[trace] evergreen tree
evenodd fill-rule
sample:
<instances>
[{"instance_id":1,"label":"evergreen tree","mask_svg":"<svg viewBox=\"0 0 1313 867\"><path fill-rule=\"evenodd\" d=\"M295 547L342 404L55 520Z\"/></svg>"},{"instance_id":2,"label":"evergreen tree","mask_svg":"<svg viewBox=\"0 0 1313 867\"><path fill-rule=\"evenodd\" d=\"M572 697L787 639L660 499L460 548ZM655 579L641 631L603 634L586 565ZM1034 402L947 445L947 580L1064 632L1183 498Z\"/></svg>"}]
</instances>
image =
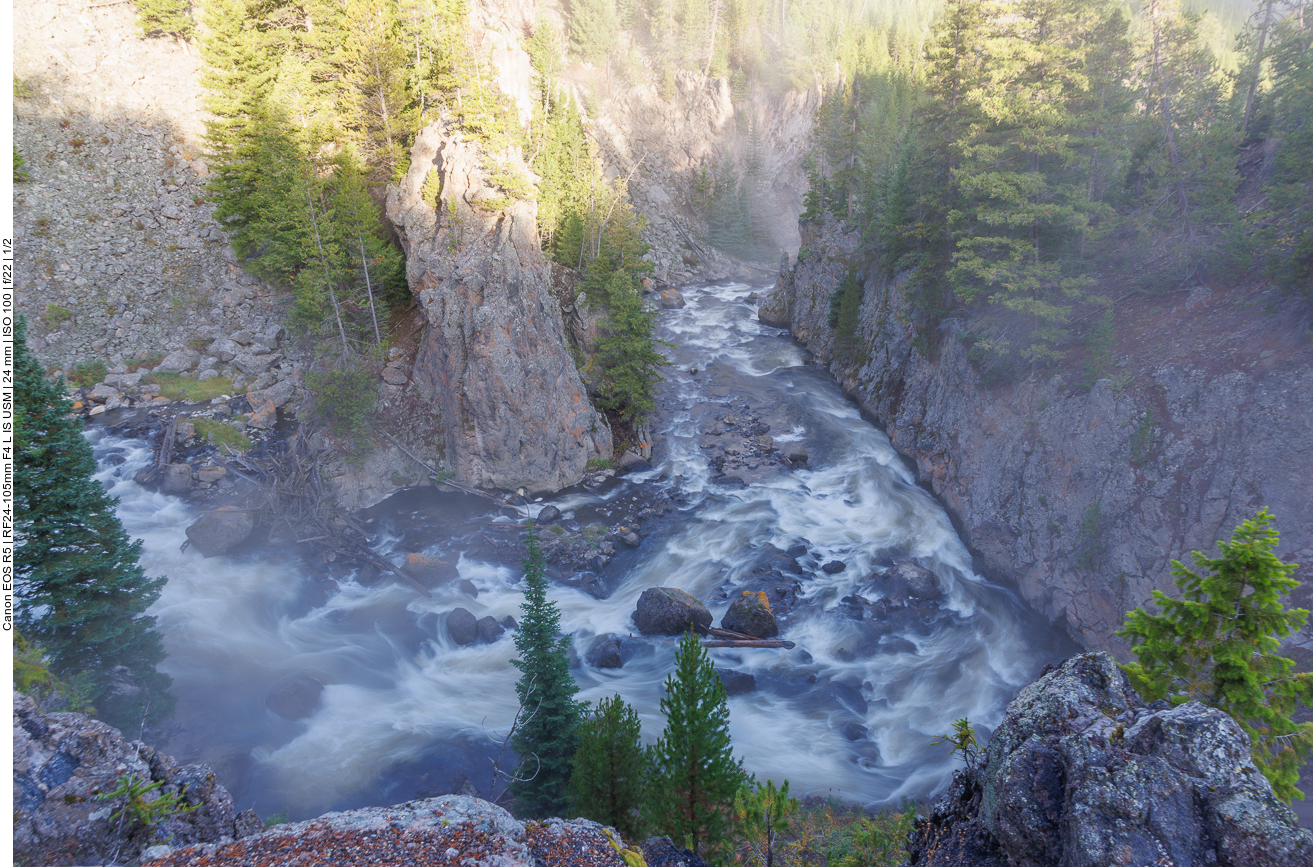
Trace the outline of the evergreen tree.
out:
<instances>
[{"instance_id":1,"label":"evergreen tree","mask_svg":"<svg viewBox=\"0 0 1313 867\"><path fill-rule=\"evenodd\" d=\"M571 0L570 41L573 51L583 60L597 66L604 65L614 43L619 24L615 0Z\"/></svg>"},{"instance_id":2,"label":"evergreen tree","mask_svg":"<svg viewBox=\"0 0 1313 867\"><path fill-rule=\"evenodd\" d=\"M1270 781L1276 796L1286 801L1302 796L1296 787L1300 766L1313 751L1313 723L1295 723L1290 716L1298 703L1313 704L1313 673L1293 673L1293 661L1277 654L1281 639L1303 626L1309 617L1306 609L1286 609L1280 599L1300 584L1291 576L1298 564L1283 563L1274 552L1279 540L1266 508L1238 526L1229 542L1218 541L1219 558L1193 552L1195 571L1174 560L1172 572L1184 598L1176 600L1156 590L1152 597L1163 613L1156 616L1138 608L1128 613L1126 625L1117 635L1130 641L1138 660L1124 667L1133 684L1149 701L1167 698L1176 704L1195 699L1229 713L1251 738L1254 762Z\"/></svg>"},{"instance_id":3,"label":"evergreen tree","mask_svg":"<svg viewBox=\"0 0 1313 867\"><path fill-rule=\"evenodd\" d=\"M667 718L665 732L653 749L653 768L648 800L649 822L678 843L705 853L720 850L726 839L735 796L743 781L742 765L733 758L728 727L727 697L720 678L697 636L689 632L682 638L674 671L664 682L665 694L660 705Z\"/></svg>"},{"instance_id":4,"label":"evergreen tree","mask_svg":"<svg viewBox=\"0 0 1313 867\"><path fill-rule=\"evenodd\" d=\"M560 617L556 605L546 599L547 582L545 566L536 531L531 524L528 533L523 583L525 599L522 608L522 620L514 636L519 658L511 661L522 673L516 687L522 714L512 745L521 758L511 790L516 800L516 812L523 817L541 817L562 814L567 805L566 796L576 746L578 726L584 705L574 699L577 687L570 673L567 656L569 637L560 635Z\"/></svg>"},{"instance_id":5,"label":"evergreen tree","mask_svg":"<svg viewBox=\"0 0 1313 867\"><path fill-rule=\"evenodd\" d=\"M194 33L195 28L190 13L191 3L187 0L133 0L137 13L137 24L143 35L148 37L161 36L171 36L188 40Z\"/></svg>"},{"instance_id":6,"label":"evergreen tree","mask_svg":"<svg viewBox=\"0 0 1313 867\"><path fill-rule=\"evenodd\" d=\"M59 383L49 381L25 345L25 322L20 316L15 329L15 555L16 625L31 640L46 648L51 672L65 680L80 679L90 683L90 700L101 718L124 730L135 731L145 709L150 723L170 714L175 700L167 691L172 679L155 669L165 656L153 617L144 613L160 594L165 579L147 579L138 563L141 543L129 540L114 511L115 502L94 477L95 459Z\"/></svg>"},{"instance_id":7,"label":"evergreen tree","mask_svg":"<svg viewBox=\"0 0 1313 867\"><path fill-rule=\"evenodd\" d=\"M580 725L578 735L579 746L574 756L569 788L570 815L578 815L617 829L626 840L633 841L639 838L639 810L643 801L647 759L641 740L641 724L636 711L616 695L600 701L596 709Z\"/></svg>"},{"instance_id":8,"label":"evergreen tree","mask_svg":"<svg viewBox=\"0 0 1313 867\"><path fill-rule=\"evenodd\" d=\"M753 780L745 783L736 795L734 809L743 863L757 867L774 867L777 858L783 861L782 837L789 831L791 818L801 806L798 800L789 796L789 783L786 779L778 789L771 779L762 784Z\"/></svg>"}]
</instances>

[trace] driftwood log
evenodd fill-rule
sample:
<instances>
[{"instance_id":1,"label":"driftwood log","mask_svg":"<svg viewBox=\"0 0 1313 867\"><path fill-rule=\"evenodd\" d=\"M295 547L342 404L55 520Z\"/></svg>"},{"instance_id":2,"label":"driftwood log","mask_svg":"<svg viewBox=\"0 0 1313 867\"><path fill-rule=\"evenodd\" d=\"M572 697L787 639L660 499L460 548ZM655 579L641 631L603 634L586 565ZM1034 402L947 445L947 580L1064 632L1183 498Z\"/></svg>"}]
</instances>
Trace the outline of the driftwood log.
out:
<instances>
[{"instance_id":1,"label":"driftwood log","mask_svg":"<svg viewBox=\"0 0 1313 867\"><path fill-rule=\"evenodd\" d=\"M713 648L773 648L792 649L796 646L794 642L780 639L749 639L745 640L710 640L702 642L704 647Z\"/></svg>"}]
</instances>

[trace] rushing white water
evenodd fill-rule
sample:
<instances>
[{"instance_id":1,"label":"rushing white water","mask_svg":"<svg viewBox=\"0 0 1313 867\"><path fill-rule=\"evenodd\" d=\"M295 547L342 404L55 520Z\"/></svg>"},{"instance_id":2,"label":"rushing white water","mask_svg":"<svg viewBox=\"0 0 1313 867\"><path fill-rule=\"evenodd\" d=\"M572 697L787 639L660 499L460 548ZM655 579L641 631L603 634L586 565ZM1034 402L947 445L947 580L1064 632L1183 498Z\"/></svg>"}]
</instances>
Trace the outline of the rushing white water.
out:
<instances>
[{"instance_id":1,"label":"rushing white water","mask_svg":"<svg viewBox=\"0 0 1313 867\"><path fill-rule=\"evenodd\" d=\"M596 634L633 632L630 616L643 589L675 585L707 601L718 619L765 542L784 549L804 539L816 564L837 558L848 567L834 576L815 569L802 579L804 599L784 633L797 650L712 650L717 665L756 675L758 690L729 699L735 751L759 778L789 779L794 793L827 793L870 804L927 794L945 782L952 765L947 750L929 743L962 715L987 728L996 724L1008 699L1066 647L1008 591L980 580L943 510L914 480L886 439L785 334L758 324L742 284L687 289L688 307L662 313L661 334L674 345L661 394L661 458L653 469L600 492L572 489L549 500L567 514L606 509L608 501L642 484L682 491L684 505L667 531L647 539L607 600L560 586L550 592L580 656ZM402 494L380 509L380 552L396 557L416 548L451 559L479 591L474 599L448 583L427 599L388 580L367 587L342 574L324 599L324 570L276 553L209 559L178 550L193 512L177 498L145 491L130 480L150 455L141 443L93 433L103 470L128 532L144 540L143 563L149 573L170 579L155 608L181 705L166 746L188 760L209 761L242 803L266 814L287 809L295 816L449 790L466 778L485 795L491 785L491 765L516 709L512 635L491 644L457 648L441 625L443 615L459 605L479 616L519 615L518 565L479 559L473 539L491 518L476 500L428 491ZM811 458L808 468L784 471L746 487L718 483L698 440L725 404L765 404L788 422L771 430L776 442L805 441ZM933 572L944 594L933 618L898 631L902 642L862 659L840 651L858 637L839 600L853 593L878 598L868 576L889 559L911 559ZM593 700L618 692L640 712L646 739L661 733L660 686L673 665L674 641L657 640L618 670L575 667L582 698ZM263 699L278 678L307 673L326 685L315 712L296 723L267 711Z\"/></svg>"}]
</instances>

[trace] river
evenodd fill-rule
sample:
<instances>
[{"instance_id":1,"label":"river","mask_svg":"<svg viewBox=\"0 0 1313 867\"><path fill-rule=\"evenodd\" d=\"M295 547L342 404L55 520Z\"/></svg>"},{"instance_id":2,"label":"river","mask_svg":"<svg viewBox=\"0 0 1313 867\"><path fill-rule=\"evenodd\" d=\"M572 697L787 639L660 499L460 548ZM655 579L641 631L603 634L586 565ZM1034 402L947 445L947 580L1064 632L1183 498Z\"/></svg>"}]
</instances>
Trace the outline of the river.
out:
<instances>
[{"instance_id":1,"label":"river","mask_svg":"<svg viewBox=\"0 0 1313 867\"><path fill-rule=\"evenodd\" d=\"M601 569L606 598L558 584L550 592L580 659L601 633L630 636L636 599L649 586L676 586L705 601L719 622L730 598L772 566L800 588L781 632L796 649L711 650L717 666L754 675L757 689L729 698L734 751L757 778L789 779L793 793L828 795L872 805L931 794L945 784L954 764L947 748L929 743L966 715L987 734L1019 688L1074 649L1008 590L980 578L941 505L921 487L885 437L786 333L758 324L746 284L685 287L686 307L661 312L659 330L671 362L660 388L653 467L589 489L579 486L530 504L530 512L555 504L569 527L615 518L635 496L668 504L668 515L644 522L644 541ZM426 598L390 579L367 584L286 551L267 550L211 560L180 548L195 512L184 500L140 488L131 478L151 457L144 444L95 429L90 435L126 530L143 541L143 566L169 582L151 613L158 618L179 703L176 717L159 732L160 747L182 760L209 762L242 807L303 819L327 810L393 802L465 788L486 796L495 783L492 769L516 709L512 633L490 644L457 647L444 629L443 616L459 605L479 616L519 616L518 562L487 541L516 535L515 518L480 499L423 488L402 492L369 512L379 552L398 560L412 550L446 558L477 588L477 598L451 581ZM617 692L639 711L647 740L659 737L661 684L674 663L673 639L625 641L633 656L619 670L574 666L581 698L593 701ZM718 472L708 438L744 417L766 423L777 447L803 443L809 459L797 468L743 454L730 458L737 469ZM313 713L295 722L278 717L265 704L276 681L305 674L325 685ZM934 592L913 599L884 573L909 561L934 573ZM900 604L881 626L875 613Z\"/></svg>"}]
</instances>

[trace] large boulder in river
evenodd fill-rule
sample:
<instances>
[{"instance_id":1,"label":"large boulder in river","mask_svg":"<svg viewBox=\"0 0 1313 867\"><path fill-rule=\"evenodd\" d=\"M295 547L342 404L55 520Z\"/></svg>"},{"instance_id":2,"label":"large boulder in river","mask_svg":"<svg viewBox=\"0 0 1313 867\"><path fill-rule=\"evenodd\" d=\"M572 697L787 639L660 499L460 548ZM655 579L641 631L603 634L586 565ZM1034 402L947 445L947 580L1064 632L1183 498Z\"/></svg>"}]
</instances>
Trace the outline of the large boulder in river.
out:
<instances>
[{"instance_id":1,"label":"large boulder in river","mask_svg":"<svg viewBox=\"0 0 1313 867\"><path fill-rule=\"evenodd\" d=\"M407 575L423 586L431 588L448 582L459 577L459 572L450 562L430 555L419 553L408 553L400 568Z\"/></svg>"},{"instance_id":2,"label":"large boulder in river","mask_svg":"<svg viewBox=\"0 0 1313 867\"><path fill-rule=\"evenodd\" d=\"M681 635L690 628L703 635L712 622L712 615L701 602L684 591L666 586L646 589L639 598L633 620L639 631L645 635Z\"/></svg>"},{"instance_id":3,"label":"large boulder in river","mask_svg":"<svg viewBox=\"0 0 1313 867\"><path fill-rule=\"evenodd\" d=\"M473 645L480 638L478 619L468 610L464 608L456 608L447 615L446 626L449 634L454 643L460 646Z\"/></svg>"},{"instance_id":4,"label":"large boulder in river","mask_svg":"<svg viewBox=\"0 0 1313 867\"><path fill-rule=\"evenodd\" d=\"M78 713L43 713L32 699L15 691L13 698L13 860L23 864L96 864L133 862L144 848L164 838L180 845L228 840L264 831L262 822L250 810L237 814L230 794L217 781L209 766L178 764L174 759L138 742L129 742L116 728ZM179 809L149 827L135 821L121 822L116 814L127 798L101 800L98 796L116 790L125 779L134 779L146 791L140 796L148 805L162 797L176 797Z\"/></svg>"},{"instance_id":5,"label":"large boulder in river","mask_svg":"<svg viewBox=\"0 0 1313 867\"><path fill-rule=\"evenodd\" d=\"M396 228L407 259L407 280L427 319L413 370L410 401L438 403L444 431L448 464L462 485L507 490L554 491L581 481L589 460L612 458L613 446L608 422L594 409L567 345L560 305L552 294L551 265L543 255L536 225L536 203L530 198L508 200L487 174L495 159L476 142L460 134L454 121L443 121L427 126L416 135L407 174L387 192L386 215ZM528 168L517 155L500 155L510 173L529 177ZM430 174L442 191L440 212L435 207Z\"/></svg>"},{"instance_id":6,"label":"large boulder in river","mask_svg":"<svg viewBox=\"0 0 1313 867\"><path fill-rule=\"evenodd\" d=\"M249 511L229 506L224 506L203 515L185 530L186 535L191 545L207 558L222 555L249 538L255 527L254 518Z\"/></svg>"},{"instance_id":7,"label":"large boulder in river","mask_svg":"<svg viewBox=\"0 0 1313 867\"><path fill-rule=\"evenodd\" d=\"M1192 701L1175 708L1143 704L1109 654L1093 652L1073 658L1024 689L1012 703L986 749L983 767L958 773L949 792L935 804L929 818L918 821L908 859L919 867L1034 865L1101 867L1117 864L1215 865L1224 867L1313 867L1313 832L1300 828L1293 813L1273 796L1270 784L1251 762L1249 738L1227 714Z\"/></svg>"},{"instance_id":8,"label":"large boulder in river","mask_svg":"<svg viewBox=\"0 0 1313 867\"><path fill-rule=\"evenodd\" d=\"M722 620L721 628L759 638L774 638L780 633L775 616L771 611L766 593L761 591L744 591L733 600Z\"/></svg>"},{"instance_id":9,"label":"large boulder in river","mask_svg":"<svg viewBox=\"0 0 1313 867\"><path fill-rule=\"evenodd\" d=\"M659 294L658 298L660 307L667 309L674 309L683 308L686 303L682 294L678 289L672 287L662 290Z\"/></svg>"}]
</instances>

